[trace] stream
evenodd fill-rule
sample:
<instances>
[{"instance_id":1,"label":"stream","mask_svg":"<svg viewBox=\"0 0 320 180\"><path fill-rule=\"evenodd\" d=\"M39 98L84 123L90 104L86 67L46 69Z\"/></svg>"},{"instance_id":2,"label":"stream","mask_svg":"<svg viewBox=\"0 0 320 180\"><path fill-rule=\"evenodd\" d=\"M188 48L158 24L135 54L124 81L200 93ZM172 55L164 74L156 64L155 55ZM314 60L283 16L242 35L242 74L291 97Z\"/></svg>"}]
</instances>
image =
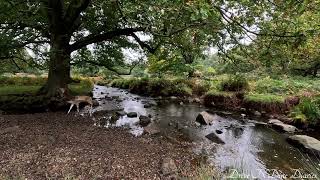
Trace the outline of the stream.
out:
<instances>
[{"instance_id":1,"label":"stream","mask_svg":"<svg viewBox=\"0 0 320 180\"><path fill-rule=\"evenodd\" d=\"M258 118L252 118L244 124L241 120L243 117L239 114L234 114L204 107L199 104L187 103L183 104L179 102L164 100L158 100L133 94L121 89L102 86L95 86L93 94L100 104L94 111L122 110L126 112L136 112L139 117L129 118L126 115L121 117L114 126L127 128L129 132L135 136L139 136L143 134L143 128L138 125L140 115L151 116L153 121L157 124L162 134L166 134L176 138L181 138L181 133L185 139L191 142L194 153L206 156L209 162L222 171L236 171L248 175L247 179L285 179L296 173L296 169L303 171L307 171L310 164L314 163L318 167L320 161L311 157L288 144L286 141L286 135L277 132L265 126L258 126L252 121L266 121ZM201 126L195 123L196 118L199 113L206 110L212 112L216 112L220 117L218 121L214 121L213 125ZM205 136L217 130L222 134L216 134L225 144L217 144L210 141ZM154 104L149 108L144 108L145 104Z\"/></svg>"}]
</instances>

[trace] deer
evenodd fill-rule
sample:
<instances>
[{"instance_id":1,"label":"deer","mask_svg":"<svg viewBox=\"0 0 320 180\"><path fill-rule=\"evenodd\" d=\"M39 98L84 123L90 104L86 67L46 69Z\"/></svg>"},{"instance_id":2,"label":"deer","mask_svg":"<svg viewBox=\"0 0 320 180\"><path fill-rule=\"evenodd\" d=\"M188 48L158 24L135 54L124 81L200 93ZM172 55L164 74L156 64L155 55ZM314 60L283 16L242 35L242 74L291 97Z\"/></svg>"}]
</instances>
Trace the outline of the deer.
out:
<instances>
[{"instance_id":1,"label":"deer","mask_svg":"<svg viewBox=\"0 0 320 180\"><path fill-rule=\"evenodd\" d=\"M75 96L70 100L66 102L70 104L70 107L67 113L68 115L75 104L77 108L77 112L79 112L79 104L84 102L85 103L89 104L90 106L90 108L89 113L91 117L92 115L92 109L93 105L92 98L88 96Z\"/></svg>"},{"instance_id":2,"label":"deer","mask_svg":"<svg viewBox=\"0 0 320 180\"><path fill-rule=\"evenodd\" d=\"M70 99L72 100L69 100L66 102L70 104L70 107L67 113L68 115L75 104L77 108L77 112L79 112L79 104L82 103L86 103L90 105L90 109L89 112L90 116L92 116L92 112L93 104L92 98L89 96L75 96ZM59 91L61 98L65 94L66 90L63 88L59 88L60 92Z\"/></svg>"}]
</instances>

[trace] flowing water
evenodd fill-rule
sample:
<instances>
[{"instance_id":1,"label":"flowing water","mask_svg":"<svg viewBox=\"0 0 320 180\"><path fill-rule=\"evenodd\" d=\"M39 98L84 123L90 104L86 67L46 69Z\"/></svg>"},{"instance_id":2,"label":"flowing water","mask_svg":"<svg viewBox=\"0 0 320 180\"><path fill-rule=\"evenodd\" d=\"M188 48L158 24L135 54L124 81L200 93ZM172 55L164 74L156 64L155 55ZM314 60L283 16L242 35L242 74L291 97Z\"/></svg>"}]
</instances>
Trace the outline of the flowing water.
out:
<instances>
[{"instance_id":1,"label":"flowing water","mask_svg":"<svg viewBox=\"0 0 320 180\"><path fill-rule=\"evenodd\" d=\"M130 118L123 116L116 122L115 126L125 126L134 136L140 136L143 132L143 128L138 125L138 117L142 115L146 116L151 115L153 121L161 128L161 133L173 136L181 134L187 139L192 142L195 153L207 156L210 163L223 171L236 172L246 175L248 179L285 179L296 173L298 168L302 172L306 172L310 164L319 167L319 160L312 158L293 147L285 141L286 135L277 132L265 126L259 126L249 121L243 123L241 115L220 112L220 118L210 126L200 126L195 123L195 119L199 113L206 110L215 111L214 109L208 109L198 104L180 104L180 102L157 100L158 105L150 108L144 108L144 105L149 103L155 104L155 100L151 98L138 96L119 89L102 86L95 86L94 93L94 98L98 99L100 105L95 111L108 110L123 110L126 112L136 112L139 116L135 118ZM221 134L215 133L225 144L215 144L204 136L217 131L219 129ZM251 119L255 121L263 121L260 119Z\"/></svg>"}]
</instances>

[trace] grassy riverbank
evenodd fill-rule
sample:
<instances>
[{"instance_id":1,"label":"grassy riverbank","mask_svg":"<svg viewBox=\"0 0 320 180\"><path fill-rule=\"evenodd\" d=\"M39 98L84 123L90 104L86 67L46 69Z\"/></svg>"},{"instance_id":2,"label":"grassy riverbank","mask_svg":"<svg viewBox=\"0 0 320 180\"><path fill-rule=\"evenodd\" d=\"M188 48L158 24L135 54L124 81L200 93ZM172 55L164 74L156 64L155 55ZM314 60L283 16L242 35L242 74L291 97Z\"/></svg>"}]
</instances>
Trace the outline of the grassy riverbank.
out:
<instances>
[{"instance_id":1,"label":"grassy riverbank","mask_svg":"<svg viewBox=\"0 0 320 180\"><path fill-rule=\"evenodd\" d=\"M48 99L46 97L37 95L38 90L45 84L47 78L38 76L40 77L0 77L0 109L5 110L25 110L27 111L31 109L41 112L47 108L44 104L46 104ZM72 95L91 95L93 87L93 83L90 79L80 78L75 78L77 83L71 83L69 86Z\"/></svg>"},{"instance_id":2,"label":"grassy riverbank","mask_svg":"<svg viewBox=\"0 0 320 180\"><path fill-rule=\"evenodd\" d=\"M267 76L255 77L257 76L241 75L222 75L216 76L210 79L203 80L202 78L184 79L175 77L157 78L132 78L116 79L110 82L110 86L127 89L134 93L150 96L159 96L163 97L174 96L185 99L189 97L202 97L206 106L216 106L227 109L238 110L245 108L247 112L255 114L256 110L265 115L287 115L295 123L311 124L313 125L318 124L320 117L320 89L320 79L300 77L287 77L285 76L274 78Z\"/></svg>"}]
</instances>

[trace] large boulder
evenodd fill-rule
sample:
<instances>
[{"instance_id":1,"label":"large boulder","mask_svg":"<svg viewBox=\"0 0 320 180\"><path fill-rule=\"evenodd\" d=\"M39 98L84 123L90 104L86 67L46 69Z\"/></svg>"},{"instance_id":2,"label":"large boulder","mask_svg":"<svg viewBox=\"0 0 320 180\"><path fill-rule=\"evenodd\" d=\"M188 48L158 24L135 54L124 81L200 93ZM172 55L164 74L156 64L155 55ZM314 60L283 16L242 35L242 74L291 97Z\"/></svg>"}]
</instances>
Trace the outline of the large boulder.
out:
<instances>
[{"instance_id":1,"label":"large boulder","mask_svg":"<svg viewBox=\"0 0 320 180\"><path fill-rule=\"evenodd\" d=\"M287 141L294 146L295 146L304 150L312 155L320 156L320 141L312 137L305 135L294 135L287 138Z\"/></svg>"},{"instance_id":2,"label":"large boulder","mask_svg":"<svg viewBox=\"0 0 320 180\"><path fill-rule=\"evenodd\" d=\"M219 116L215 114L211 114L205 111L204 111L200 113L199 114L196 119L196 121L200 123L202 125L211 125L213 121L219 118Z\"/></svg>"},{"instance_id":3,"label":"large boulder","mask_svg":"<svg viewBox=\"0 0 320 180\"><path fill-rule=\"evenodd\" d=\"M140 115L142 116L139 117L140 122L139 120L139 124L143 127L148 126L146 125L150 124L151 120L152 119L147 116Z\"/></svg>"},{"instance_id":4,"label":"large boulder","mask_svg":"<svg viewBox=\"0 0 320 180\"><path fill-rule=\"evenodd\" d=\"M280 132L293 133L297 131L298 129L294 126L287 124L286 124L279 120L275 119L270 119L268 123L269 124L270 124L272 128Z\"/></svg>"}]
</instances>

